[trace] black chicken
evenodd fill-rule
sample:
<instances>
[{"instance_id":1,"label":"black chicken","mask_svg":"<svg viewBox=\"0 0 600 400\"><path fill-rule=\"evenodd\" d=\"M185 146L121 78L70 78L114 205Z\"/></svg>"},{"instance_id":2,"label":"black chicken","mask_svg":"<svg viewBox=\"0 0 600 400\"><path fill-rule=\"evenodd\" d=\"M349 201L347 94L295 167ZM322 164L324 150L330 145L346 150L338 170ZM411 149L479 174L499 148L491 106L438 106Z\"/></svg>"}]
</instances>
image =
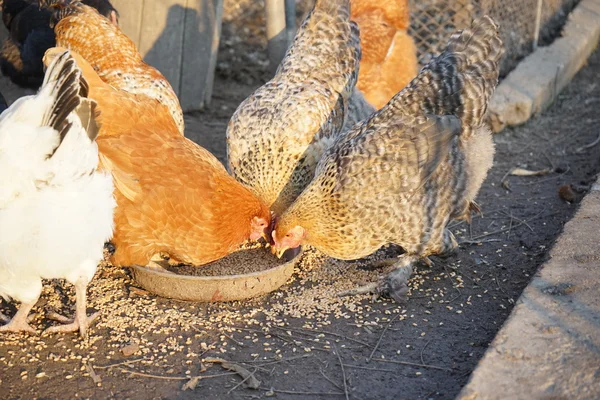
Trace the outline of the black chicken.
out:
<instances>
[{"instance_id":1,"label":"black chicken","mask_svg":"<svg viewBox=\"0 0 600 400\"><path fill-rule=\"evenodd\" d=\"M22 87L37 89L41 84L44 76L42 58L46 50L55 46L55 38L53 30L50 26L50 14L48 10L39 7L38 0L3 0L2 5L2 20L9 32L9 37L4 41L0 50L0 69L3 75L7 76L16 84ZM109 0L83 0L81 2L97 9L99 13L111 20L114 24L118 25L118 13Z\"/></svg>"}]
</instances>

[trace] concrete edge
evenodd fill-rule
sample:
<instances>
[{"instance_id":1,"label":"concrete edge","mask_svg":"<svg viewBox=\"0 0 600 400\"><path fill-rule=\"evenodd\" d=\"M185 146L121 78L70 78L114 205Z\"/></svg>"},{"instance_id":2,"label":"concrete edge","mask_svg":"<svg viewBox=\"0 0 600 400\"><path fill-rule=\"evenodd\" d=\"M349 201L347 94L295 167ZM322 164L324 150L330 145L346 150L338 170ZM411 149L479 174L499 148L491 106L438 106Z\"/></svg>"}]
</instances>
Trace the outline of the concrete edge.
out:
<instances>
[{"instance_id":1,"label":"concrete edge","mask_svg":"<svg viewBox=\"0 0 600 400\"><path fill-rule=\"evenodd\" d=\"M600 0L582 0L569 15L562 32L562 37L558 38L549 46L541 47L521 61L513 71L499 84L490 101L488 116L492 131L496 133L502 131L505 127L521 125L527 121L534 115L546 109L555 100L558 95L585 63L598 44L600 36Z\"/></svg>"},{"instance_id":2,"label":"concrete edge","mask_svg":"<svg viewBox=\"0 0 600 400\"><path fill-rule=\"evenodd\" d=\"M518 400L541 399L547 400L566 399L600 399L600 298L597 293L600 282L600 240L597 234L597 228L600 223L600 178L584 198L579 209L572 219L566 223L562 232L550 252L550 259L541 266L521 295L511 313L491 343L456 399L461 400L499 400L509 399Z\"/></svg>"}]
</instances>

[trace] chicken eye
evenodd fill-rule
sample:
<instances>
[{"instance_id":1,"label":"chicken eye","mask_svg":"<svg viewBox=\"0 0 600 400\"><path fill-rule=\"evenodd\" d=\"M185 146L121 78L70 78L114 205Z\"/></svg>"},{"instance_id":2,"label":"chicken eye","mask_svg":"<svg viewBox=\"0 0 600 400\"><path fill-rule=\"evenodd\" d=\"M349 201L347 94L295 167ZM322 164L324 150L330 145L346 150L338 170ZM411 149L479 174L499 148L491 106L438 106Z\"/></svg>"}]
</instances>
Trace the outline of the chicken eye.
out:
<instances>
[{"instance_id":1,"label":"chicken eye","mask_svg":"<svg viewBox=\"0 0 600 400\"><path fill-rule=\"evenodd\" d=\"M290 238L292 237L292 234L291 233L287 233L285 237Z\"/></svg>"}]
</instances>

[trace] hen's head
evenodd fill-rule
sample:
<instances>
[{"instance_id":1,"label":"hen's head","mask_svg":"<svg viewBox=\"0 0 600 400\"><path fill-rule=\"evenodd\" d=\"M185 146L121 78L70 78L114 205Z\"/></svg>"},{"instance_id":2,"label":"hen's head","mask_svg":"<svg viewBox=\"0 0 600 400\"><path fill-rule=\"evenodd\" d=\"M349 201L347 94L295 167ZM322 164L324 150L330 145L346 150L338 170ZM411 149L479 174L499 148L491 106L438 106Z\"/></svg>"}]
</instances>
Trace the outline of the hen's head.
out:
<instances>
[{"instance_id":1,"label":"hen's head","mask_svg":"<svg viewBox=\"0 0 600 400\"><path fill-rule=\"evenodd\" d=\"M268 242L270 242L270 235L272 228L272 224L271 213L268 207L261 202L259 202L259 207L258 211L253 212L250 222L250 233L249 240L257 240L262 237Z\"/></svg>"},{"instance_id":2,"label":"hen's head","mask_svg":"<svg viewBox=\"0 0 600 400\"><path fill-rule=\"evenodd\" d=\"M270 225L270 220L265 218L261 216L254 216L251 221L250 226L250 233L249 240L257 240L262 237L268 242L269 241Z\"/></svg>"},{"instance_id":3,"label":"hen's head","mask_svg":"<svg viewBox=\"0 0 600 400\"><path fill-rule=\"evenodd\" d=\"M280 259L287 249L294 249L300 246L307 235L306 229L301 226L297 225L289 229L287 229L280 225L278 225L272 233L272 236L274 244L272 250Z\"/></svg>"}]
</instances>

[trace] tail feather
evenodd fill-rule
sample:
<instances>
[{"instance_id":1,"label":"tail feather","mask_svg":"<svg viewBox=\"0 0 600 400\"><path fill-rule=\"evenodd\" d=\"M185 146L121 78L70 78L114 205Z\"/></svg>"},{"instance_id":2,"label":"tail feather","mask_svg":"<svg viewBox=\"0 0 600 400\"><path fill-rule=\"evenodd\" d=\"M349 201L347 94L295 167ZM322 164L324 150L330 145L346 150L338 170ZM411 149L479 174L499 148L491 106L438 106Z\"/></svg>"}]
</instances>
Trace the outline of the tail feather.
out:
<instances>
[{"instance_id":1,"label":"tail feather","mask_svg":"<svg viewBox=\"0 0 600 400\"><path fill-rule=\"evenodd\" d=\"M91 140L95 138L99 129L95 119L95 102L84 97L88 92L89 88L82 75L75 61L68 51L67 51L53 59L46 72L42 86L43 90L48 90L47 94L54 99L51 106L45 112L41 122L42 126L50 126L60 133L59 147L72 125L67 118L71 113L76 111Z\"/></svg>"},{"instance_id":2,"label":"tail feather","mask_svg":"<svg viewBox=\"0 0 600 400\"><path fill-rule=\"evenodd\" d=\"M90 99L82 99L82 103L76 111L77 114L82 124L83 129L86 131L88 136L91 141L94 141L98 135L100 128L100 124L97 118L99 115L99 110L97 110L97 103Z\"/></svg>"},{"instance_id":3,"label":"tail feather","mask_svg":"<svg viewBox=\"0 0 600 400\"><path fill-rule=\"evenodd\" d=\"M458 116L463 125L463 135L469 135L472 130L483 123L489 100L498 82L499 62L504 52L502 42L498 33L498 27L492 19L487 16L473 21L471 28L456 32L450 39L446 50L431 61L408 86L396 95L388 104L394 113L399 113L407 117L423 117L427 114L446 115L450 114Z\"/></svg>"},{"instance_id":4,"label":"tail feather","mask_svg":"<svg viewBox=\"0 0 600 400\"><path fill-rule=\"evenodd\" d=\"M339 93L343 93L348 99L356 82L361 55L359 29L356 23L350 21L350 0L316 0L313 9L308 13L299 29L293 42L277 70L276 75L285 75L288 80L306 80L308 76L316 81L326 83Z\"/></svg>"}]
</instances>

